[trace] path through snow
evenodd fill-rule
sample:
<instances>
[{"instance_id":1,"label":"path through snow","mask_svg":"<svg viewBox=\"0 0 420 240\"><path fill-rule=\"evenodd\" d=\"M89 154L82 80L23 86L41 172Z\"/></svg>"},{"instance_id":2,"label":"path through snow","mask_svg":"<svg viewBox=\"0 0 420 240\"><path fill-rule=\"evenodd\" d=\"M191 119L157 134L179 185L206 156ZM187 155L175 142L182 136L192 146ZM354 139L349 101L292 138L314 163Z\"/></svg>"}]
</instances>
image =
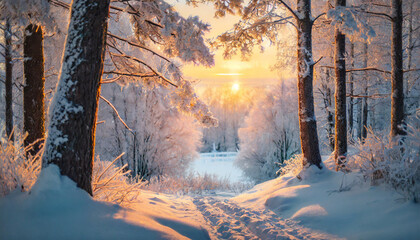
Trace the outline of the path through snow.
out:
<instances>
[{"instance_id":1,"label":"path through snow","mask_svg":"<svg viewBox=\"0 0 420 240\"><path fill-rule=\"evenodd\" d=\"M227 199L218 199L211 197L198 197L192 200L207 222L212 238L219 239L338 239L338 237L312 229L306 228L301 226L295 221L287 219L283 219L268 209L262 210L252 210L241 207Z\"/></svg>"}]
</instances>

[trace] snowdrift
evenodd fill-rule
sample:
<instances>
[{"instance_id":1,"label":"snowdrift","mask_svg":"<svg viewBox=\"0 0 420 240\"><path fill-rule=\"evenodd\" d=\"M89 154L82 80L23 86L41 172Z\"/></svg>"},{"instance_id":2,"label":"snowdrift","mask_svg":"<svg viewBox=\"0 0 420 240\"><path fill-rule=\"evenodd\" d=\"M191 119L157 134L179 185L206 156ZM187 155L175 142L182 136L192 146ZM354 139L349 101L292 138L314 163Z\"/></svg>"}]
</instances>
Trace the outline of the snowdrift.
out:
<instances>
[{"instance_id":1,"label":"snowdrift","mask_svg":"<svg viewBox=\"0 0 420 240\"><path fill-rule=\"evenodd\" d=\"M301 172L297 177L290 174L260 184L243 194L231 199L240 206L251 209L269 209L283 218L294 220L307 227L350 239L420 239L420 205L406 200L400 195L384 186L371 186L363 181L361 174L354 172L350 173L336 172L326 167L320 170L314 166ZM331 162L323 162L327 166L332 166Z\"/></svg>"},{"instance_id":2,"label":"snowdrift","mask_svg":"<svg viewBox=\"0 0 420 240\"><path fill-rule=\"evenodd\" d=\"M184 210L187 204L191 204L189 200L177 199L167 199L171 196L143 192L139 197L143 200L132 205L130 209L107 203L93 200L87 193L76 187L75 183L68 178L59 174L58 166L52 165L42 171L36 183L28 194L16 191L0 200L0 239L209 239L208 232L199 226L201 219L192 212L176 210L181 204ZM190 206L191 211L194 210L194 206Z\"/></svg>"}]
</instances>

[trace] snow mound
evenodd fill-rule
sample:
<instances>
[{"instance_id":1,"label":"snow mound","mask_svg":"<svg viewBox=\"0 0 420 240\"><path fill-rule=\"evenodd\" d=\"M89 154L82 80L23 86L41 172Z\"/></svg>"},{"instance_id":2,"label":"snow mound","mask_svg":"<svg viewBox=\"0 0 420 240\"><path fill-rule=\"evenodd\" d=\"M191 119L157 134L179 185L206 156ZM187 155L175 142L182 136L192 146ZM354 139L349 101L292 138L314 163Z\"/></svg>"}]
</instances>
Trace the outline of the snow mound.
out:
<instances>
[{"instance_id":1,"label":"snow mound","mask_svg":"<svg viewBox=\"0 0 420 240\"><path fill-rule=\"evenodd\" d=\"M314 217L323 216L328 215L327 211L322 207L318 204L314 204L316 205L312 205L304 207L298 210L291 218L291 219L300 220L304 220L311 219Z\"/></svg>"},{"instance_id":2,"label":"snow mound","mask_svg":"<svg viewBox=\"0 0 420 240\"><path fill-rule=\"evenodd\" d=\"M39 176L35 185L31 188L30 194L37 196L43 194L48 194L52 193L56 194L63 193L69 193L73 191L81 191L77 188L76 184L67 177L61 176L59 168L55 165L50 165L41 172ZM86 193L82 195L87 195Z\"/></svg>"},{"instance_id":3,"label":"snow mound","mask_svg":"<svg viewBox=\"0 0 420 240\"><path fill-rule=\"evenodd\" d=\"M399 194L385 186L372 186L363 181L363 177L360 173L354 172L346 173L333 171L324 166L330 166L331 162L326 162L321 170L316 167L310 167L304 170L296 177L285 175L258 185L246 192L231 199L234 203L243 208L270 212L288 221L295 222L302 227L320 231L340 238L355 239L417 239L420 235L420 205L403 199Z\"/></svg>"},{"instance_id":4,"label":"snow mound","mask_svg":"<svg viewBox=\"0 0 420 240\"><path fill-rule=\"evenodd\" d=\"M308 167L304 167L301 172L297 175L297 178L300 180L308 180L312 182L319 181L325 179L330 172L326 168L322 163L322 169L319 169L317 166L313 165L312 165Z\"/></svg>"},{"instance_id":5,"label":"snow mound","mask_svg":"<svg viewBox=\"0 0 420 240\"><path fill-rule=\"evenodd\" d=\"M60 175L58 167L53 164L41 171L39 178L29 193L23 193L16 191L0 200L0 227L1 239L140 239L208 239L208 232L198 225L199 219L194 223L181 220L185 215L192 214L185 210L190 206L175 206L184 210L175 213L168 201L151 193L145 196L147 200L134 205L135 209L128 209L112 204L93 200L86 192L78 188L74 182L67 177ZM138 211L138 209L146 209L142 211ZM143 211L147 210L148 214Z\"/></svg>"}]
</instances>

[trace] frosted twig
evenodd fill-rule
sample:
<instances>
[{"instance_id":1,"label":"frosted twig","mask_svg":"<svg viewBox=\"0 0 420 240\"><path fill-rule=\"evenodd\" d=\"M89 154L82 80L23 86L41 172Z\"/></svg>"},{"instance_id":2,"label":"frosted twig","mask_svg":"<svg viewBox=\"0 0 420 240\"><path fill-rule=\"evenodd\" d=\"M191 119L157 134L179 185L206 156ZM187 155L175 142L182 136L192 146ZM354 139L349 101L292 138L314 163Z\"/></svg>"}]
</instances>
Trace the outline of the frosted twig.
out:
<instances>
[{"instance_id":1,"label":"frosted twig","mask_svg":"<svg viewBox=\"0 0 420 240\"><path fill-rule=\"evenodd\" d=\"M134 131L129 127L128 126L119 114L117 110L112 103L102 96L99 97L106 102L114 111L121 122L133 135L134 133Z\"/></svg>"}]
</instances>

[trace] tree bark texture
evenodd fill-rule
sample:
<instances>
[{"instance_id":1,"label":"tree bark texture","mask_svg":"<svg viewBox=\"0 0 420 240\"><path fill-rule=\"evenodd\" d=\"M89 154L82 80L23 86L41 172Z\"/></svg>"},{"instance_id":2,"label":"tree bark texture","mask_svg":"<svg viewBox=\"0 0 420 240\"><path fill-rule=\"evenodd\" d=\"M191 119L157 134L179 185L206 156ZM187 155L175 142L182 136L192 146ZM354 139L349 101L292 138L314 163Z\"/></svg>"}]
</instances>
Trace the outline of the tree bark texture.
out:
<instances>
[{"instance_id":1,"label":"tree bark texture","mask_svg":"<svg viewBox=\"0 0 420 240\"><path fill-rule=\"evenodd\" d=\"M394 137L398 135L405 135L404 118L404 104L403 71L402 36L402 25L403 21L402 6L402 0L391 0L392 31L391 38L392 43L391 48L391 61L392 65L391 78L392 87L391 98L391 137Z\"/></svg>"},{"instance_id":2,"label":"tree bark texture","mask_svg":"<svg viewBox=\"0 0 420 240\"><path fill-rule=\"evenodd\" d=\"M57 164L62 174L67 176L78 184L76 185L92 195L92 188L91 183L95 141L95 134L101 75L103 71L103 65L106 42L107 22L109 11L110 0L74 0L72 4L70 21L59 83L50 110L50 117L49 128L45 151L43 157L43 164Z\"/></svg>"},{"instance_id":3,"label":"tree bark texture","mask_svg":"<svg viewBox=\"0 0 420 240\"><path fill-rule=\"evenodd\" d=\"M335 30L335 98L335 154L336 170L339 170L343 168L345 163L345 159L347 154L347 131L346 108L346 80L345 45L345 36L337 27ZM336 0L336 6L346 6L346 0Z\"/></svg>"},{"instance_id":4,"label":"tree bark texture","mask_svg":"<svg viewBox=\"0 0 420 240\"><path fill-rule=\"evenodd\" d=\"M301 145L303 157L303 165L315 165L321 169L321 158L320 154L316 120L314 110L313 83L313 69L314 63L312 53L312 27L313 23L311 17L311 0L297 0L297 15L300 17L297 20L297 30L298 40L297 47L298 69L298 94L299 116L299 121Z\"/></svg>"},{"instance_id":5,"label":"tree bark texture","mask_svg":"<svg viewBox=\"0 0 420 240\"><path fill-rule=\"evenodd\" d=\"M44 69L43 38L43 30L41 26L31 24L25 28L24 45L24 71L25 83L23 91L24 123L24 131L28 133L28 134L24 141L25 147L35 142L36 142L28 153L34 156L39 150L42 142L37 140L44 138L45 130L44 121L45 123L44 110L44 86L45 84Z\"/></svg>"},{"instance_id":6,"label":"tree bark texture","mask_svg":"<svg viewBox=\"0 0 420 240\"><path fill-rule=\"evenodd\" d=\"M14 125L13 120L13 81L12 77L13 72L12 45L12 31L10 22L7 18L4 31L5 43L5 99L5 104L6 102L5 111L5 116L6 132L7 136L10 140L14 141L13 126Z\"/></svg>"}]
</instances>

